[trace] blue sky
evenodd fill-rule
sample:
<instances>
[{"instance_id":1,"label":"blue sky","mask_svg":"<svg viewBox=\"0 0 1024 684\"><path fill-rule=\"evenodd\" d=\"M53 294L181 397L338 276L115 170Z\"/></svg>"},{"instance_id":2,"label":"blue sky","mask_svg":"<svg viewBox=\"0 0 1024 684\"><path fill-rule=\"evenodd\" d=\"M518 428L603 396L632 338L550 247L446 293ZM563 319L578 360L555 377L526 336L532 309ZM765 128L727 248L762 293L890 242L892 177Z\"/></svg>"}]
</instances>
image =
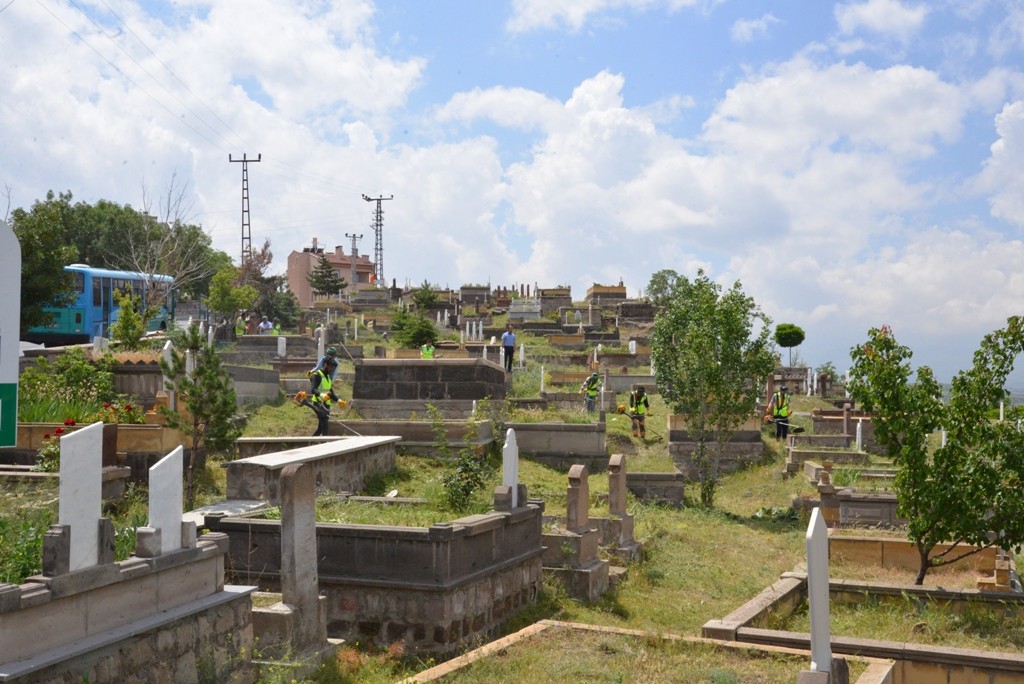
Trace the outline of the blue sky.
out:
<instances>
[{"instance_id":1,"label":"blue sky","mask_svg":"<svg viewBox=\"0 0 1024 684\"><path fill-rule=\"evenodd\" d=\"M577 299L594 283L624 283L635 297L655 271L668 268L692 276L700 267L725 285L738 280L775 321L796 323L808 334L798 353L809 364L847 366L848 349L884 322L945 380L969 362L980 338L1020 311L1024 296L1024 198L1024 0L875 0L744 2L737 0L385 0L183 0L171 2L124 0L17 0L0 11L0 188L9 191L11 206L27 206L53 188L90 202L103 198L163 214L160 198L172 179L186 187L190 219L208 229L216 246L234 255L240 242L241 169L227 158L263 154L250 168L252 241L270 240L276 270L284 270L287 253L318 241L350 249L344 233L363 233L359 251L373 254L372 207L361 195L396 197L385 204L384 273L400 283L571 285Z\"/></svg>"}]
</instances>

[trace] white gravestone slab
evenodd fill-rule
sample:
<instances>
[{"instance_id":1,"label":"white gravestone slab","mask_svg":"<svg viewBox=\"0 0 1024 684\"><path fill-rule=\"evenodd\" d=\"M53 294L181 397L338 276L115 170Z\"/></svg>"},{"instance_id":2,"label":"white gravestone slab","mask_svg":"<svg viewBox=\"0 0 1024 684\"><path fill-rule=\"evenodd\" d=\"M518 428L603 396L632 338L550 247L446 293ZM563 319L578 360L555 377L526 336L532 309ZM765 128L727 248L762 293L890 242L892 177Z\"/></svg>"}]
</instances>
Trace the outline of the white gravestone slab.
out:
<instances>
[{"instance_id":1,"label":"white gravestone slab","mask_svg":"<svg viewBox=\"0 0 1024 684\"><path fill-rule=\"evenodd\" d=\"M101 516L102 494L102 449L103 423L97 422L60 438L59 524L70 526L70 557L69 570L73 571L94 566L98 563L99 543L99 520Z\"/></svg>"},{"instance_id":2,"label":"white gravestone slab","mask_svg":"<svg viewBox=\"0 0 1024 684\"><path fill-rule=\"evenodd\" d=\"M17 405L20 346L19 342L21 275L21 250L19 240L6 222L0 219L0 290L4 295L0 300L0 446L14 447L17 441Z\"/></svg>"},{"instance_id":3,"label":"white gravestone slab","mask_svg":"<svg viewBox=\"0 0 1024 684\"><path fill-rule=\"evenodd\" d=\"M161 555L182 548L181 530L182 526L182 500L183 447L179 446L149 469L149 517L148 526L160 530Z\"/></svg>"},{"instance_id":4,"label":"white gravestone slab","mask_svg":"<svg viewBox=\"0 0 1024 684\"><path fill-rule=\"evenodd\" d=\"M277 342L277 357L287 357L287 339L283 336L279 336Z\"/></svg>"},{"instance_id":5,"label":"white gravestone slab","mask_svg":"<svg viewBox=\"0 0 1024 684\"><path fill-rule=\"evenodd\" d=\"M829 583L828 530L820 509L816 507L812 512L806 535L808 598L810 619L812 672L831 672L832 656L830 641Z\"/></svg>"},{"instance_id":6,"label":"white gravestone slab","mask_svg":"<svg viewBox=\"0 0 1024 684\"><path fill-rule=\"evenodd\" d=\"M503 470L502 485L510 488L511 494L511 501L513 509L518 506L518 474L519 452L514 429L509 428L506 433L506 438L502 453L503 457Z\"/></svg>"}]
</instances>

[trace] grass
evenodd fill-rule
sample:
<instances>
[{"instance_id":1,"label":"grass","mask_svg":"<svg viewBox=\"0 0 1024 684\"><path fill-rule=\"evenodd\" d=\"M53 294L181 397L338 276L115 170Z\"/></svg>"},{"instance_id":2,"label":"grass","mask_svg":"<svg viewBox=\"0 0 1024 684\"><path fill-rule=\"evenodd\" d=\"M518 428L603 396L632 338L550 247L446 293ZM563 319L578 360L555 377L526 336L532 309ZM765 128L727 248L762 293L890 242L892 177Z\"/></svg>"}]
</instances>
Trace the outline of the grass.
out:
<instances>
[{"instance_id":1,"label":"grass","mask_svg":"<svg viewBox=\"0 0 1024 684\"><path fill-rule=\"evenodd\" d=\"M794 681L796 673L807 665L804 659L788 654L751 653L745 650L725 648L714 644L621 633L559 627L547 630L501 649L489 658L481 659L439 680L447 684L510 684L527 681L539 684L561 682L645 682L653 684L675 682L709 682L722 684L743 682L786 683ZM851 682L864 669L865 665L857 662L852 669Z\"/></svg>"},{"instance_id":2,"label":"grass","mask_svg":"<svg viewBox=\"0 0 1024 684\"><path fill-rule=\"evenodd\" d=\"M830 608L830 622L832 633L845 636L990 651L1017 652L1024 647L1024 623L1016 619L1008 619L1003 611L978 603L956 606L935 601L919 602L905 596L899 599L882 601L868 599L858 603L840 603L833 601ZM809 619L805 605L785 623L784 629L801 632L809 632Z\"/></svg>"}]
</instances>

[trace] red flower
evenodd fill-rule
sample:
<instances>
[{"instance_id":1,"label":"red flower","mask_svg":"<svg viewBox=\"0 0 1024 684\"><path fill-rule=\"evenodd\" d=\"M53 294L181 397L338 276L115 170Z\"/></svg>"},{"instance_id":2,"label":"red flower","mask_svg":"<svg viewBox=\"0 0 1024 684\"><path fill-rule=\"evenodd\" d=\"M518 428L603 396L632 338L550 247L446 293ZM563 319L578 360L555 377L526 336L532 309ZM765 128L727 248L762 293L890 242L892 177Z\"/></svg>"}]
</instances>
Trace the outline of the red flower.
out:
<instances>
[{"instance_id":1,"label":"red flower","mask_svg":"<svg viewBox=\"0 0 1024 684\"><path fill-rule=\"evenodd\" d=\"M103 405L104 408L111 408L111 404L107 402L104 402Z\"/></svg>"},{"instance_id":2,"label":"red flower","mask_svg":"<svg viewBox=\"0 0 1024 684\"><path fill-rule=\"evenodd\" d=\"M56 436L61 435L64 431L65 430L61 427L57 427L54 431L54 436Z\"/></svg>"},{"instance_id":3,"label":"red flower","mask_svg":"<svg viewBox=\"0 0 1024 684\"><path fill-rule=\"evenodd\" d=\"M127 411L131 411L133 409L132 408L131 404L126 403L123 407L123 410Z\"/></svg>"},{"instance_id":4,"label":"red flower","mask_svg":"<svg viewBox=\"0 0 1024 684\"><path fill-rule=\"evenodd\" d=\"M51 435L49 433L45 433L47 434L44 434L44 440L49 439L50 439Z\"/></svg>"},{"instance_id":5,"label":"red flower","mask_svg":"<svg viewBox=\"0 0 1024 684\"><path fill-rule=\"evenodd\" d=\"M73 426L77 423L74 419L70 418L66 419L65 418L64 425L67 426Z\"/></svg>"}]
</instances>

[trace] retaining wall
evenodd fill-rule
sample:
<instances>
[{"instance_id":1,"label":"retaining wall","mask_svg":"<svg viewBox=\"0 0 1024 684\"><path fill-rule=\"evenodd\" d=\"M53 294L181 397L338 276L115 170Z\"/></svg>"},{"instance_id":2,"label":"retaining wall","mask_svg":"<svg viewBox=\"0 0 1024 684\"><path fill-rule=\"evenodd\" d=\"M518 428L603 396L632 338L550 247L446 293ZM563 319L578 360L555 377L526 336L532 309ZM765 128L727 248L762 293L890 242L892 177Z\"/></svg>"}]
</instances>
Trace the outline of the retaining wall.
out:
<instances>
[{"instance_id":1,"label":"retaining wall","mask_svg":"<svg viewBox=\"0 0 1024 684\"><path fill-rule=\"evenodd\" d=\"M367 359L356 364L353 386L353 407L366 419L408 419L413 412L424 417L429 415L427 404L435 406L447 419L467 418L472 414L474 401L489 399L500 401L506 397L506 375L503 368L492 362L479 359Z\"/></svg>"},{"instance_id":2,"label":"retaining wall","mask_svg":"<svg viewBox=\"0 0 1024 684\"><path fill-rule=\"evenodd\" d=\"M760 431L745 430L736 432L730 441L724 445L723 450L719 457L718 471L720 475L733 473L764 460L765 453ZM692 460L698 446L685 430L670 430L668 451L678 470L691 480L699 480L699 466ZM713 434L706 445L707 450L717 449Z\"/></svg>"}]
</instances>

